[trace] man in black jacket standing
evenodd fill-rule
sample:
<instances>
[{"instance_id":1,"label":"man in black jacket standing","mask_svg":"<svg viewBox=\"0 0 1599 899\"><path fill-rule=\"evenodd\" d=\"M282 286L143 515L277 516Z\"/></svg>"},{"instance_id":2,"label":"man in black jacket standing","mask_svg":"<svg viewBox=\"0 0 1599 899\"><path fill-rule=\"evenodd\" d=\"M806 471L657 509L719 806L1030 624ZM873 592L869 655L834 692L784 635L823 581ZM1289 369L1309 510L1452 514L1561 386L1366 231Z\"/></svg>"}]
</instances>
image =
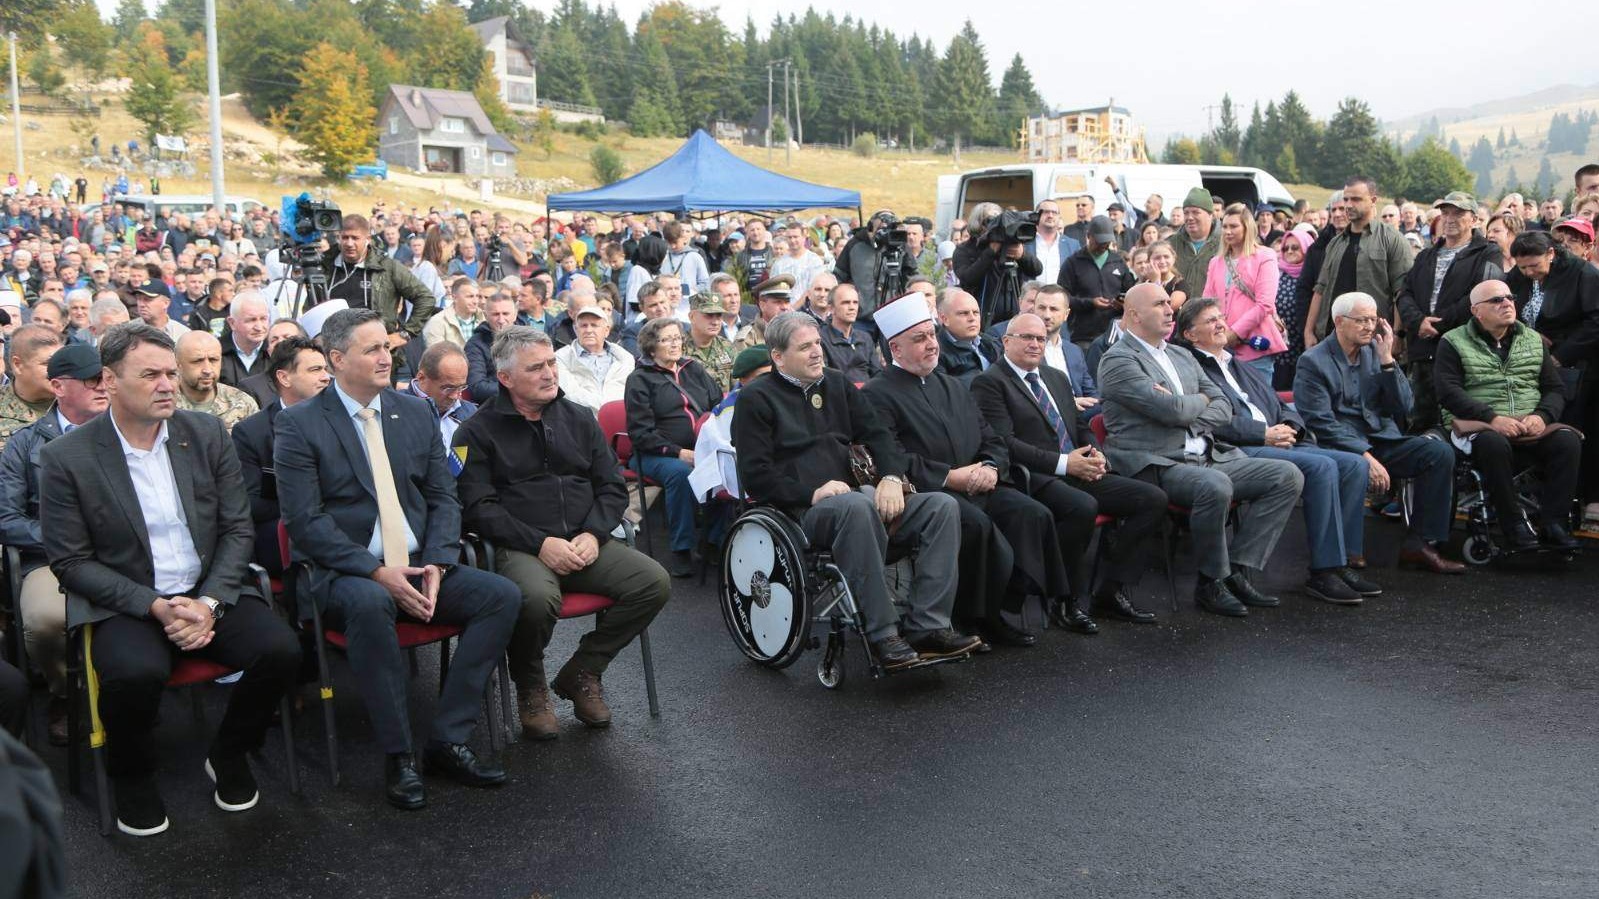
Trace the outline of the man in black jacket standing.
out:
<instances>
[{"instance_id":1,"label":"man in black jacket standing","mask_svg":"<svg viewBox=\"0 0 1599 899\"><path fill-rule=\"evenodd\" d=\"M732 433L741 488L754 501L772 504L794 516L813 545L830 547L835 561L849 582L877 660L887 669L905 668L924 658L952 657L972 652L982 641L956 632L949 623L957 586L956 560L960 538L959 513L955 498L941 492L917 493L907 487L906 463L892 436L865 396L836 371L824 367L824 354L815 319L801 311L776 316L765 331L775 370L741 388ZM883 573L889 546L919 546L910 596L911 609L902 620L889 596ZM872 455L879 478L876 484L858 484L849 458L852 444L864 445Z\"/></svg>"},{"instance_id":2,"label":"man in black jacket standing","mask_svg":"<svg viewBox=\"0 0 1599 899\"><path fill-rule=\"evenodd\" d=\"M1419 433L1439 425L1439 406L1434 389L1433 362L1443 334L1472 320L1468 297L1475 285L1501 279L1505 263L1497 245L1475 232L1476 199L1466 192L1455 191L1433 204L1440 212L1435 230L1442 238L1416 256L1415 262L1403 281L1397 298L1398 312L1406 339L1406 367L1415 400L1409 422L1411 433Z\"/></svg>"},{"instance_id":3,"label":"man in black jacket standing","mask_svg":"<svg viewBox=\"0 0 1599 899\"><path fill-rule=\"evenodd\" d=\"M529 327L514 326L497 335L493 348L501 391L455 432L453 449L462 466L457 481L465 527L497 545L496 568L522 591L521 613L508 650L512 677L518 689L523 732L534 739L552 739L560 734L548 690L573 701L576 717L590 727L608 727L611 716L601 689L601 677L614 656L645 629L670 598L670 577L658 562L611 537L626 507L628 495L614 456L589 409L566 399L559 389L554 346L548 335ZM550 685L546 683L543 655L561 611L563 591L598 594L615 599Z\"/></svg>"},{"instance_id":4,"label":"man in black jacket standing","mask_svg":"<svg viewBox=\"0 0 1599 899\"><path fill-rule=\"evenodd\" d=\"M953 259L955 273L960 285L977 299L983 313L982 330L1009 319L1018 312L1022 284L1040 274L1043 266L1032 252L1027 241L1009 238L1004 229L1003 213L996 204L985 203L974 209L971 218L971 235L966 242L956 247Z\"/></svg>"},{"instance_id":5,"label":"man in black jacket standing","mask_svg":"<svg viewBox=\"0 0 1599 899\"><path fill-rule=\"evenodd\" d=\"M1116 249L1116 238L1111 220L1104 216L1095 216L1089 224L1086 245L1062 263L1058 283L1068 293L1071 312L1069 327L1071 340L1080 345L1089 343L1107 330L1114 315L1113 306L1137 281L1131 267Z\"/></svg>"}]
</instances>

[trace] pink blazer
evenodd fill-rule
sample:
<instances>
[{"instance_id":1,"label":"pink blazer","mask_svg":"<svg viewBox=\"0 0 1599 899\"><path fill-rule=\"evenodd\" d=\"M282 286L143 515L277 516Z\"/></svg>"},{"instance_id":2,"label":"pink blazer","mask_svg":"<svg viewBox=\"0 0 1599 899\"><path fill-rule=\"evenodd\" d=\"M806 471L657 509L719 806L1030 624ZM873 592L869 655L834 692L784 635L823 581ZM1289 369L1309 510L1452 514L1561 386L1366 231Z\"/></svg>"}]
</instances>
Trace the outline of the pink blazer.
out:
<instances>
[{"instance_id":1,"label":"pink blazer","mask_svg":"<svg viewBox=\"0 0 1599 899\"><path fill-rule=\"evenodd\" d=\"M1254 336L1265 336L1271 345L1264 351L1254 349L1245 343L1230 350L1237 358L1245 362L1287 350L1287 342L1275 322L1276 302L1280 276L1275 250L1258 246L1254 253L1236 261L1237 282L1227 287L1227 266L1223 256L1220 252L1209 262L1203 296L1215 298L1219 301L1229 327L1245 341ZM1248 285L1253 298L1239 286Z\"/></svg>"}]
</instances>

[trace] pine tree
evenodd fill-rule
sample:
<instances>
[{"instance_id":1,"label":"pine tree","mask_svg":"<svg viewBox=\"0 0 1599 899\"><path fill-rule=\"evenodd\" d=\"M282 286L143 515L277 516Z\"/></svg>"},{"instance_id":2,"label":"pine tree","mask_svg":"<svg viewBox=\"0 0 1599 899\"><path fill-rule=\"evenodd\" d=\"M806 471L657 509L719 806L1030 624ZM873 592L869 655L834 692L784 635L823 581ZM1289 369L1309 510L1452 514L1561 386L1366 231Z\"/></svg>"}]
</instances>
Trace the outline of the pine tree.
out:
<instances>
[{"instance_id":1,"label":"pine tree","mask_svg":"<svg viewBox=\"0 0 1599 899\"><path fill-rule=\"evenodd\" d=\"M1007 139L1007 146L1018 146L1018 130L1025 127L1025 120L1030 116L1043 113L1044 104L1034 85L1033 79L1020 53L1016 53L1002 77L998 98L998 130Z\"/></svg>"},{"instance_id":2,"label":"pine tree","mask_svg":"<svg viewBox=\"0 0 1599 899\"><path fill-rule=\"evenodd\" d=\"M1449 144L1449 152L1459 158L1463 157L1463 152L1462 147L1457 137L1451 137Z\"/></svg>"},{"instance_id":3,"label":"pine tree","mask_svg":"<svg viewBox=\"0 0 1599 899\"><path fill-rule=\"evenodd\" d=\"M117 42L122 45L132 41L137 34L139 24L149 17L144 0L119 0L113 21Z\"/></svg>"},{"instance_id":4,"label":"pine tree","mask_svg":"<svg viewBox=\"0 0 1599 899\"><path fill-rule=\"evenodd\" d=\"M1253 106L1250 121L1242 136L1239 158L1242 165L1264 168L1272 168L1268 163L1268 154L1274 151L1268 151L1262 141L1265 136L1264 132L1265 126L1260 105L1257 100ZM1280 171L1277 176L1282 177Z\"/></svg>"},{"instance_id":5,"label":"pine tree","mask_svg":"<svg viewBox=\"0 0 1599 899\"><path fill-rule=\"evenodd\" d=\"M1502 151L1507 147L1506 135L1503 126L1501 126L1498 132L1496 144L1496 149Z\"/></svg>"},{"instance_id":6,"label":"pine tree","mask_svg":"<svg viewBox=\"0 0 1599 899\"><path fill-rule=\"evenodd\" d=\"M1376 121L1366 103L1352 97L1341 102L1337 111L1327 125L1323 146L1322 165L1318 180L1323 187L1340 187L1348 176L1360 174L1376 179L1380 190L1392 195L1400 194L1399 183L1403 177L1403 161L1397 149L1381 138Z\"/></svg>"},{"instance_id":7,"label":"pine tree","mask_svg":"<svg viewBox=\"0 0 1599 899\"><path fill-rule=\"evenodd\" d=\"M1553 194L1556 180L1556 176L1548 156L1544 156L1541 160L1540 167L1535 179L1534 188L1538 199L1546 198Z\"/></svg>"},{"instance_id":8,"label":"pine tree","mask_svg":"<svg viewBox=\"0 0 1599 899\"><path fill-rule=\"evenodd\" d=\"M558 18L551 23L546 33L545 41L539 53L539 68L545 73L555 76L541 79L539 85L540 93L552 100L592 106L597 104L589 79L584 49L574 23L564 18Z\"/></svg>"},{"instance_id":9,"label":"pine tree","mask_svg":"<svg viewBox=\"0 0 1599 899\"><path fill-rule=\"evenodd\" d=\"M1218 149L1218 164L1231 164L1237 161L1242 138L1233 104L1229 94L1224 93L1220 107L1219 122L1211 136Z\"/></svg>"},{"instance_id":10,"label":"pine tree","mask_svg":"<svg viewBox=\"0 0 1599 899\"><path fill-rule=\"evenodd\" d=\"M193 128L197 120L193 106L181 96L178 77L162 58L153 58L144 62L134 73L124 105L128 114L143 125L146 144L153 145L156 134L181 136Z\"/></svg>"},{"instance_id":11,"label":"pine tree","mask_svg":"<svg viewBox=\"0 0 1599 899\"><path fill-rule=\"evenodd\" d=\"M684 129L675 76L666 53L660 42L651 31L644 31L637 39L637 54L641 63L642 74L634 91L628 114L628 121L634 133L642 137L661 136L681 136Z\"/></svg>"},{"instance_id":12,"label":"pine tree","mask_svg":"<svg viewBox=\"0 0 1599 899\"><path fill-rule=\"evenodd\" d=\"M1456 154L1451 153L1434 138L1429 137L1413 152L1404 158L1404 189L1410 196L1423 201L1444 196L1451 191L1468 189L1474 182L1473 176Z\"/></svg>"},{"instance_id":13,"label":"pine tree","mask_svg":"<svg viewBox=\"0 0 1599 899\"><path fill-rule=\"evenodd\" d=\"M293 104L299 119L295 135L307 148L307 155L320 164L323 174L330 179L341 179L347 176L355 164L369 157L376 140L374 123L376 112L372 104L366 69L353 53L323 41L306 54L299 77L300 87Z\"/></svg>"},{"instance_id":14,"label":"pine tree","mask_svg":"<svg viewBox=\"0 0 1599 899\"><path fill-rule=\"evenodd\" d=\"M1521 187L1520 177L1514 165L1511 165L1507 171L1504 183L1504 192L1518 191Z\"/></svg>"},{"instance_id":15,"label":"pine tree","mask_svg":"<svg viewBox=\"0 0 1599 899\"><path fill-rule=\"evenodd\" d=\"M985 56L971 23L968 19L962 30L952 39L939 67L938 86L934 94L935 102L944 107L939 118L943 131L951 136L957 166L962 137L970 137L980 132L992 110L994 102Z\"/></svg>"}]
</instances>

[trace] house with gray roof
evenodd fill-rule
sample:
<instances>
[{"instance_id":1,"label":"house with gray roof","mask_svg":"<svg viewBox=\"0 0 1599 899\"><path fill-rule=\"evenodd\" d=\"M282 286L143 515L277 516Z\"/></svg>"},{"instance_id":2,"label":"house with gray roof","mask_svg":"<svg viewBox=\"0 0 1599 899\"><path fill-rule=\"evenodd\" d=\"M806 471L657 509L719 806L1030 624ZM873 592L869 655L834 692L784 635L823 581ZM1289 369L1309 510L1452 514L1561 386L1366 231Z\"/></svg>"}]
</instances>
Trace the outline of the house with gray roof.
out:
<instances>
[{"instance_id":1,"label":"house with gray roof","mask_svg":"<svg viewBox=\"0 0 1599 899\"><path fill-rule=\"evenodd\" d=\"M500 99L513 113L532 114L538 110L537 76L532 45L520 33L507 16L498 16L471 24L488 54L492 55L494 72L499 84Z\"/></svg>"},{"instance_id":2,"label":"house with gray roof","mask_svg":"<svg viewBox=\"0 0 1599 899\"><path fill-rule=\"evenodd\" d=\"M378 114L379 143L377 155L391 166L438 173L451 173L498 178L513 177L516 173L514 158L517 148L494 128L476 98L468 92L392 84Z\"/></svg>"}]
</instances>

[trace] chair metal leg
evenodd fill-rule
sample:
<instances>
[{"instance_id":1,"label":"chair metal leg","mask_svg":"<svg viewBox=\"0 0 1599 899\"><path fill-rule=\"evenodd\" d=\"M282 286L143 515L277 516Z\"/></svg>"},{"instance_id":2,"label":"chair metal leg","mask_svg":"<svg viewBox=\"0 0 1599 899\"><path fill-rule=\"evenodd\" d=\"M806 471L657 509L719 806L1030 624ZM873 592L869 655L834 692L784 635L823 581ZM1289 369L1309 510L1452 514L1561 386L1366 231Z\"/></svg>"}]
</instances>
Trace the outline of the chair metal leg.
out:
<instances>
[{"instance_id":1,"label":"chair metal leg","mask_svg":"<svg viewBox=\"0 0 1599 899\"><path fill-rule=\"evenodd\" d=\"M652 654L648 630L646 629L640 633L639 640L643 662L650 713L652 717L660 717L660 713L654 671Z\"/></svg>"},{"instance_id":2,"label":"chair metal leg","mask_svg":"<svg viewBox=\"0 0 1599 899\"><path fill-rule=\"evenodd\" d=\"M442 696L445 687L445 683L449 673L450 661L450 639L439 640L440 654L439 695Z\"/></svg>"},{"instance_id":3,"label":"chair metal leg","mask_svg":"<svg viewBox=\"0 0 1599 899\"><path fill-rule=\"evenodd\" d=\"M506 730L506 739L507 745L516 741L519 730L513 695L513 685L509 675L507 660L503 656L499 665L500 692L502 706L502 721Z\"/></svg>"},{"instance_id":4,"label":"chair metal leg","mask_svg":"<svg viewBox=\"0 0 1599 899\"><path fill-rule=\"evenodd\" d=\"M113 819L108 778L104 758L104 749L102 745L91 748L96 783L97 803L99 822L99 831L102 836L110 836L113 829Z\"/></svg>"},{"instance_id":5,"label":"chair metal leg","mask_svg":"<svg viewBox=\"0 0 1599 899\"><path fill-rule=\"evenodd\" d=\"M285 751L285 763L287 767L287 777L291 794L300 795L300 788L295 750L292 721L292 704L287 694L280 702L281 729L283 736Z\"/></svg>"},{"instance_id":6,"label":"chair metal leg","mask_svg":"<svg viewBox=\"0 0 1599 899\"><path fill-rule=\"evenodd\" d=\"M1178 601L1175 574L1175 566L1177 537L1175 524L1168 515L1165 527L1164 538L1164 557L1171 611L1175 614L1178 610Z\"/></svg>"},{"instance_id":7,"label":"chair metal leg","mask_svg":"<svg viewBox=\"0 0 1599 899\"><path fill-rule=\"evenodd\" d=\"M335 788L340 784L341 778L338 760L337 741L334 707L334 690L331 680L325 638L319 611L313 605L313 616L314 640L316 647L319 683L319 697L323 712L329 772L332 784Z\"/></svg>"}]
</instances>

